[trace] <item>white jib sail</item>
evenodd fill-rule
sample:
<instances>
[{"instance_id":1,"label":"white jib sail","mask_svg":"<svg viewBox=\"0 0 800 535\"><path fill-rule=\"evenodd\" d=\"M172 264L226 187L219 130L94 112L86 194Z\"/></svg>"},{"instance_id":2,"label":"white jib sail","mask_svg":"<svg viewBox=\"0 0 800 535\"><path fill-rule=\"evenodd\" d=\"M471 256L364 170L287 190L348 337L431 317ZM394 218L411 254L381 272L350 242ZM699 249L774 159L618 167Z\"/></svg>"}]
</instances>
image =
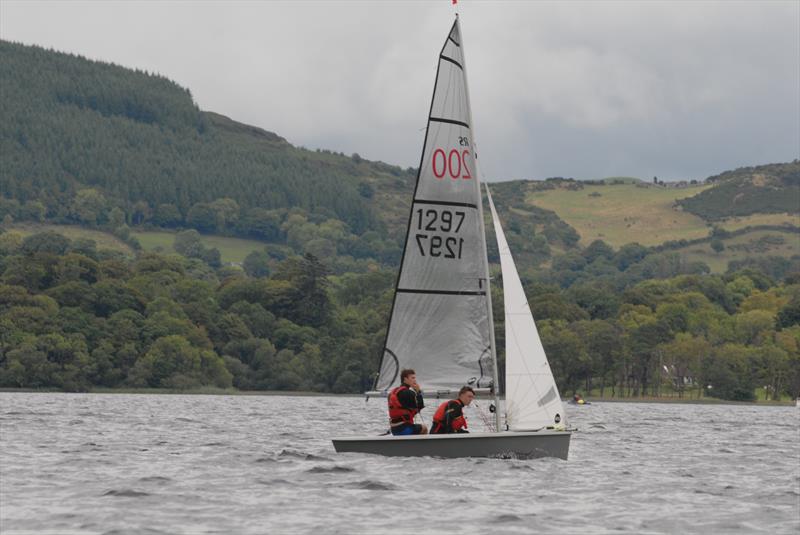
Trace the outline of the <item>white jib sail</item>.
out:
<instances>
[{"instance_id":1,"label":"white jib sail","mask_svg":"<svg viewBox=\"0 0 800 535\"><path fill-rule=\"evenodd\" d=\"M423 391L453 391L466 384L481 388L488 388L492 383L493 369L488 317L485 237L481 230L480 189L476 169L460 29L457 19L447 36L439 57L437 74L403 256L394 299L380 371L374 387L382 392L400 383L400 369L413 367Z\"/></svg>"},{"instance_id":2,"label":"white jib sail","mask_svg":"<svg viewBox=\"0 0 800 535\"><path fill-rule=\"evenodd\" d=\"M519 431L566 425L565 413L555 381L544 350L511 253L487 185L486 189L497 239L502 273L505 316L505 337L506 341L505 362L505 378L506 422L510 430Z\"/></svg>"}]
</instances>

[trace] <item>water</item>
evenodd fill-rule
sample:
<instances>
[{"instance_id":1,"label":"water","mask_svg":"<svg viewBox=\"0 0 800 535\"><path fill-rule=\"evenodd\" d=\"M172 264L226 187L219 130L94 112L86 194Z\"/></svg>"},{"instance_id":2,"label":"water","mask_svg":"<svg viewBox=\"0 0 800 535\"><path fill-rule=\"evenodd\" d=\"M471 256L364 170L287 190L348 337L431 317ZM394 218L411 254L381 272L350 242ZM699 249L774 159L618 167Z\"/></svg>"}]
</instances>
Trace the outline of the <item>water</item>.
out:
<instances>
[{"instance_id":1,"label":"water","mask_svg":"<svg viewBox=\"0 0 800 535\"><path fill-rule=\"evenodd\" d=\"M381 430L385 417L384 401L342 397L123 395L1 393L0 398L0 530L4 533L317 533L580 533L800 533L800 410L792 407L610 403L566 407L571 424L581 428L572 438L569 462L555 459L528 460L396 458L334 453L328 437ZM480 428L480 413L469 411L470 426Z\"/></svg>"}]
</instances>

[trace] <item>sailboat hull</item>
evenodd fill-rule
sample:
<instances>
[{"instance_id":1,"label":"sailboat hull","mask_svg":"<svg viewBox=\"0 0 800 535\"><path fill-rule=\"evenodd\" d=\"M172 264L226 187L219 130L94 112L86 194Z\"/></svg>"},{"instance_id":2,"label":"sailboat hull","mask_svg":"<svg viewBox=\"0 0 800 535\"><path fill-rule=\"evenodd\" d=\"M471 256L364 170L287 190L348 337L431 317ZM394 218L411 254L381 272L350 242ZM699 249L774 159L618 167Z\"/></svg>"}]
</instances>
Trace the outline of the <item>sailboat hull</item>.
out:
<instances>
[{"instance_id":1,"label":"sailboat hull","mask_svg":"<svg viewBox=\"0 0 800 535\"><path fill-rule=\"evenodd\" d=\"M448 458L475 457L519 458L527 459L545 457L554 457L566 460L568 455L571 433L567 431L510 432L437 435L393 436L389 435L380 436L341 438L332 439L334 447L339 453L349 452L366 453L387 456L424 456Z\"/></svg>"}]
</instances>

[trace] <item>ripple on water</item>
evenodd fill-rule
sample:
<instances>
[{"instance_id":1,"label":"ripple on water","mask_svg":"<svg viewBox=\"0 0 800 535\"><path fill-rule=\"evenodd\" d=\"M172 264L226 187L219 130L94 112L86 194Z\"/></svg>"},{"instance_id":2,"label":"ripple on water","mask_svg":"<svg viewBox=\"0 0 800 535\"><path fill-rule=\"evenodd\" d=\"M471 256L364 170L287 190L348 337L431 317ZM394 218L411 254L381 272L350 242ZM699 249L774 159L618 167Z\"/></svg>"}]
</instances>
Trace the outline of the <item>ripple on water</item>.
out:
<instances>
[{"instance_id":1,"label":"ripple on water","mask_svg":"<svg viewBox=\"0 0 800 535\"><path fill-rule=\"evenodd\" d=\"M382 491L388 491L397 490L396 486L390 483L371 480L364 480L362 481L352 482L341 484L337 484L336 486L344 488L361 490Z\"/></svg>"},{"instance_id":2,"label":"ripple on water","mask_svg":"<svg viewBox=\"0 0 800 535\"><path fill-rule=\"evenodd\" d=\"M145 476L147 477L142 477L138 479L138 481L148 483L165 484L174 481L171 478L162 476Z\"/></svg>"},{"instance_id":3,"label":"ripple on water","mask_svg":"<svg viewBox=\"0 0 800 535\"><path fill-rule=\"evenodd\" d=\"M499 523L507 523L518 522L523 520L521 517L514 514L502 514L494 517L493 521Z\"/></svg>"},{"instance_id":4,"label":"ripple on water","mask_svg":"<svg viewBox=\"0 0 800 535\"><path fill-rule=\"evenodd\" d=\"M157 529L145 527L138 527L135 529L126 529L122 528L109 530L102 533L102 535L130 535L135 532L138 535L164 535L172 532L166 531L162 531Z\"/></svg>"},{"instance_id":5,"label":"ripple on water","mask_svg":"<svg viewBox=\"0 0 800 535\"><path fill-rule=\"evenodd\" d=\"M325 466L316 466L306 471L309 473L348 473L356 471L356 469L351 467L334 465L329 467Z\"/></svg>"},{"instance_id":6,"label":"ripple on water","mask_svg":"<svg viewBox=\"0 0 800 535\"><path fill-rule=\"evenodd\" d=\"M141 497L150 496L150 493L135 490L131 489L127 489L113 490L113 489L103 493L103 496L128 497Z\"/></svg>"},{"instance_id":7,"label":"ripple on water","mask_svg":"<svg viewBox=\"0 0 800 535\"><path fill-rule=\"evenodd\" d=\"M283 449L278 455L279 458L290 458L302 460L307 461L333 461L333 459L328 458L311 454L305 453L299 451L287 449Z\"/></svg>"},{"instance_id":8,"label":"ripple on water","mask_svg":"<svg viewBox=\"0 0 800 535\"><path fill-rule=\"evenodd\" d=\"M287 479L278 478L276 479L267 480L261 479L257 479L256 483L267 486L274 487L282 485L290 486L294 486L298 485L294 482L286 480Z\"/></svg>"}]
</instances>

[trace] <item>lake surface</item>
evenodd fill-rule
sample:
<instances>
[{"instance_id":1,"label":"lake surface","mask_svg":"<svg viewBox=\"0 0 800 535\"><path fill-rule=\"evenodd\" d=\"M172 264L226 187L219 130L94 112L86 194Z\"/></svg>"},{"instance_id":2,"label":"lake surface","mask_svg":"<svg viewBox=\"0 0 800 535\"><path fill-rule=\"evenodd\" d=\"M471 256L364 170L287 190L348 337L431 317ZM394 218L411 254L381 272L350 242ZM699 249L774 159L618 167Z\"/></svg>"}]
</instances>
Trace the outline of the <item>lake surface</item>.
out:
<instances>
[{"instance_id":1,"label":"lake surface","mask_svg":"<svg viewBox=\"0 0 800 535\"><path fill-rule=\"evenodd\" d=\"M597 403L587 406L566 406L570 424L581 430L573 435L569 460L547 459L528 460L397 458L334 453L329 437L380 432L385 428L385 401L345 397L133 395L0 393L0 530L4 533L245 533L527 533L800 533L800 409L789 407L623 403ZM482 413L471 409L467 414L472 429L481 429ZM435 406L424 410L428 423Z\"/></svg>"}]
</instances>

